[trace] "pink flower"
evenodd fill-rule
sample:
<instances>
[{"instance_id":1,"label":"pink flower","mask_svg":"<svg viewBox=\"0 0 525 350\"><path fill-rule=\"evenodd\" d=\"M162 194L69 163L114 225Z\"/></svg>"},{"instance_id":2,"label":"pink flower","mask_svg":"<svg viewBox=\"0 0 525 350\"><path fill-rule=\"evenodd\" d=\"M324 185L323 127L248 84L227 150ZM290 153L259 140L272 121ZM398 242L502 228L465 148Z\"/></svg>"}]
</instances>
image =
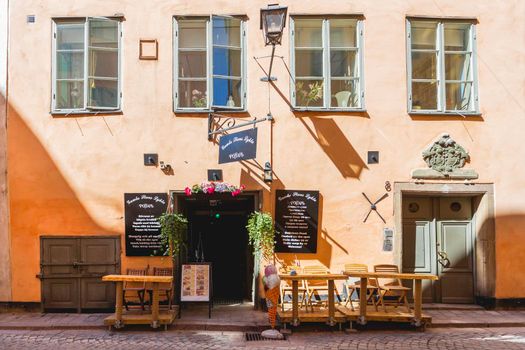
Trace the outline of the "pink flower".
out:
<instances>
[{"instance_id":1,"label":"pink flower","mask_svg":"<svg viewBox=\"0 0 525 350\"><path fill-rule=\"evenodd\" d=\"M184 191L186 196L191 196L192 194L192 190L188 187L186 187Z\"/></svg>"},{"instance_id":2,"label":"pink flower","mask_svg":"<svg viewBox=\"0 0 525 350\"><path fill-rule=\"evenodd\" d=\"M240 194L242 192L238 189L237 189L233 191L232 192L232 196L234 197Z\"/></svg>"},{"instance_id":3,"label":"pink flower","mask_svg":"<svg viewBox=\"0 0 525 350\"><path fill-rule=\"evenodd\" d=\"M245 189L246 188L245 185L241 185L240 188L241 191Z\"/></svg>"},{"instance_id":4,"label":"pink flower","mask_svg":"<svg viewBox=\"0 0 525 350\"><path fill-rule=\"evenodd\" d=\"M209 194L213 194L215 192L215 188L212 186L211 186L207 188L207 193Z\"/></svg>"}]
</instances>

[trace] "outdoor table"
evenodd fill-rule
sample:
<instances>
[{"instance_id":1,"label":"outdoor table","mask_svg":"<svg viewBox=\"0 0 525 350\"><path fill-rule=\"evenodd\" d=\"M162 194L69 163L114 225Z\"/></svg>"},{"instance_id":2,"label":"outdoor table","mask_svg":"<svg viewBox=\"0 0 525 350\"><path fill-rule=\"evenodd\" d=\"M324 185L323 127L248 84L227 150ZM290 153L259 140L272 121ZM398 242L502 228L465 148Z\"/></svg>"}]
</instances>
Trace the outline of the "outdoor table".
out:
<instances>
[{"instance_id":1,"label":"outdoor table","mask_svg":"<svg viewBox=\"0 0 525 350\"><path fill-rule=\"evenodd\" d=\"M321 281L323 280L328 281L328 319L327 323L332 326L335 325L335 300L334 296L335 288L334 280L346 280L349 276L342 274L295 274L297 275L280 274L279 277L283 280L292 281L292 325L297 327L300 323L299 316L298 289L298 283L302 280L314 280Z\"/></svg>"},{"instance_id":2,"label":"outdoor table","mask_svg":"<svg viewBox=\"0 0 525 350\"><path fill-rule=\"evenodd\" d=\"M173 314L170 311L168 317L162 317L159 323L159 283L172 283L174 277L170 276L149 276L127 275L107 275L102 277L102 280L108 282L116 282L116 303L114 316L111 316L104 321L111 326L112 325L116 328L122 328L125 323L134 324L151 324L151 328L158 328L162 322L167 328L167 325L172 323L174 318ZM152 283L152 291L151 314L145 315L123 316L123 282L141 282Z\"/></svg>"},{"instance_id":3,"label":"outdoor table","mask_svg":"<svg viewBox=\"0 0 525 350\"><path fill-rule=\"evenodd\" d=\"M422 280L438 280L437 276L430 274L395 273L363 272L356 272L344 275L347 277L353 277L360 278L360 285L361 291L367 291L368 278L380 278L403 279L414 280L414 288L413 292L414 300L414 324L418 327L422 325ZM360 292L360 314L358 319L358 323L363 325L366 324L366 318L367 302L366 293Z\"/></svg>"}]
</instances>

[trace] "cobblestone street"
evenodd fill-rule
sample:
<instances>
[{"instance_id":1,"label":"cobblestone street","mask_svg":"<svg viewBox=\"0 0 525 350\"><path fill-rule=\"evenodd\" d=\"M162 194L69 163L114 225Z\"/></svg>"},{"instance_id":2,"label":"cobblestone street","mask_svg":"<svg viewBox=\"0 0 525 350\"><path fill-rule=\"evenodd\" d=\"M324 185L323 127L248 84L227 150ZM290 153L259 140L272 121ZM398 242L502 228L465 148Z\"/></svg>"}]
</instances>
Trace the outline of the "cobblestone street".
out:
<instances>
[{"instance_id":1,"label":"cobblestone street","mask_svg":"<svg viewBox=\"0 0 525 350\"><path fill-rule=\"evenodd\" d=\"M291 334L286 341L264 341L246 342L242 332L177 331L143 331L137 330L113 332L98 330L28 331L19 330L0 331L0 343L2 349L142 349L266 349L426 349L525 349L525 328L500 328L496 329L429 329L425 332L397 330L363 331L347 334L342 332L302 333Z\"/></svg>"}]
</instances>

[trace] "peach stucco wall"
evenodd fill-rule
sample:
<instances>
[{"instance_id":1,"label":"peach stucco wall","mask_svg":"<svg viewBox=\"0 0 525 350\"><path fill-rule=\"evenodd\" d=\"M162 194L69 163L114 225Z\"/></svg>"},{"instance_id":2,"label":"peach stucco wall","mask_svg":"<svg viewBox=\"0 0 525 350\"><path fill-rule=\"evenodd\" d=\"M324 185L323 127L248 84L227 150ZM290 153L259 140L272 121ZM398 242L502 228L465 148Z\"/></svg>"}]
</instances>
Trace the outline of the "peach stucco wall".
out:
<instances>
[{"instance_id":1,"label":"peach stucco wall","mask_svg":"<svg viewBox=\"0 0 525 350\"><path fill-rule=\"evenodd\" d=\"M387 221L386 225L373 213L366 224L361 222L369 207L360 192L376 198L383 194L385 181L410 181L411 169L425 167L420 152L442 132L447 132L470 152L471 162L466 166L480 173L479 182L495 183L497 298L525 297L525 252L523 245L525 218L525 175L521 161L525 156L522 133L525 126L525 2L518 0L497 1L481 0L432 0L371 0L280 1L289 7L289 13L332 14L364 13L364 69L367 111L363 113L294 113L274 88L270 90L272 112L275 119L271 140L273 151L271 158L276 178L272 188L318 189L322 196L321 227L317 254L298 256L307 264L321 263L338 272L346 262L383 263L394 262L394 253L382 252L382 228L394 226L393 196L382 202L378 208ZM11 225L12 301L40 301L38 236L73 234L124 234L123 193L178 190L205 179L207 168L217 168L218 147L206 139L207 114L174 114L172 110L172 15L247 14L248 112L251 117L261 117L267 114L268 85L258 80L263 75L252 57L267 55L271 49L264 47L259 26L259 8L266 6L267 1L154 1L113 0L97 1L20 0L11 2L10 16L8 142ZM479 83L481 116L464 118L459 116L411 117L407 114L405 30L406 15L477 17ZM51 86L51 18L65 16L110 16L123 12L123 115L64 117L50 116ZM272 211L273 193L260 179L260 170L247 163L222 165L226 182L247 184L249 190L264 190L264 209ZM138 60L139 38L156 38L159 43L159 59L155 62ZM155 152L174 168L174 176L167 176L159 169L142 166L142 153ZM258 164L270 160L270 131L268 123L259 124ZM284 65L278 59L274 66L277 87L285 97L289 97L289 79ZM123 255L123 267L160 264L160 258L127 258ZM276 52L289 62L289 38L287 32ZM380 164L366 165L368 150L380 150ZM25 23L28 14L36 15L36 24Z\"/></svg>"}]
</instances>

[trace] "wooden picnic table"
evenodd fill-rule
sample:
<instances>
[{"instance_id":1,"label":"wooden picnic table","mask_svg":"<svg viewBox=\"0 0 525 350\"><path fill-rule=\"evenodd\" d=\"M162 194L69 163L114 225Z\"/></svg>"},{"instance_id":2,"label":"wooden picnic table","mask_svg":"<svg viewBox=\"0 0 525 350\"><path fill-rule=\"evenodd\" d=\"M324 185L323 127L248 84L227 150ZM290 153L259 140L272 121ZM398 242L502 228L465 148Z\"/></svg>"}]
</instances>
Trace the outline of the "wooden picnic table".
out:
<instances>
[{"instance_id":1,"label":"wooden picnic table","mask_svg":"<svg viewBox=\"0 0 525 350\"><path fill-rule=\"evenodd\" d=\"M416 327L422 326L422 280L438 280L437 275L427 274L399 273L359 272L345 274L346 278L351 277L360 278L360 287L361 291L367 291L368 278L382 278L401 279L414 280L414 285L413 295L414 297L414 317L413 321ZM366 292L360 292L360 314L357 322L363 325L366 324L366 319L367 303Z\"/></svg>"},{"instance_id":2,"label":"wooden picnic table","mask_svg":"<svg viewBox=\"0 0 525 350\"><path fill-rule=\"evenodd\" d=\"M102 280L108 282L116 282L116 299L115 314L105 319L105 324L118 328L122 328L126 324L150 324L152 328L158 328L162 324L166 326L174 321L174 314L170 311L166 314L159 314L159 283L172 283L174 277L170 276L149 276L127 275L107 275L102 277ZM152 290L151 313L146 315L142 314L138 315L123 315L123 282L144 282L152 284Z\"/></svg>"},{"instance_id":3,"label":"wooden picnic table","mask_svg":"<svg viewBox=\"0 0 525 350\"><path fill-rule=\"evenodd\" d=\"M297 327L300 323L299 314L298 291L298 285L299 281L306 280L328 281L328 319L327 323L332 326L335 324L335 285L334 280L345 280L349 277L344 274L295 274L297 275L280 274L279 276L281 280L292 281L292 325Z\"/></svg>"}]
</instances>

